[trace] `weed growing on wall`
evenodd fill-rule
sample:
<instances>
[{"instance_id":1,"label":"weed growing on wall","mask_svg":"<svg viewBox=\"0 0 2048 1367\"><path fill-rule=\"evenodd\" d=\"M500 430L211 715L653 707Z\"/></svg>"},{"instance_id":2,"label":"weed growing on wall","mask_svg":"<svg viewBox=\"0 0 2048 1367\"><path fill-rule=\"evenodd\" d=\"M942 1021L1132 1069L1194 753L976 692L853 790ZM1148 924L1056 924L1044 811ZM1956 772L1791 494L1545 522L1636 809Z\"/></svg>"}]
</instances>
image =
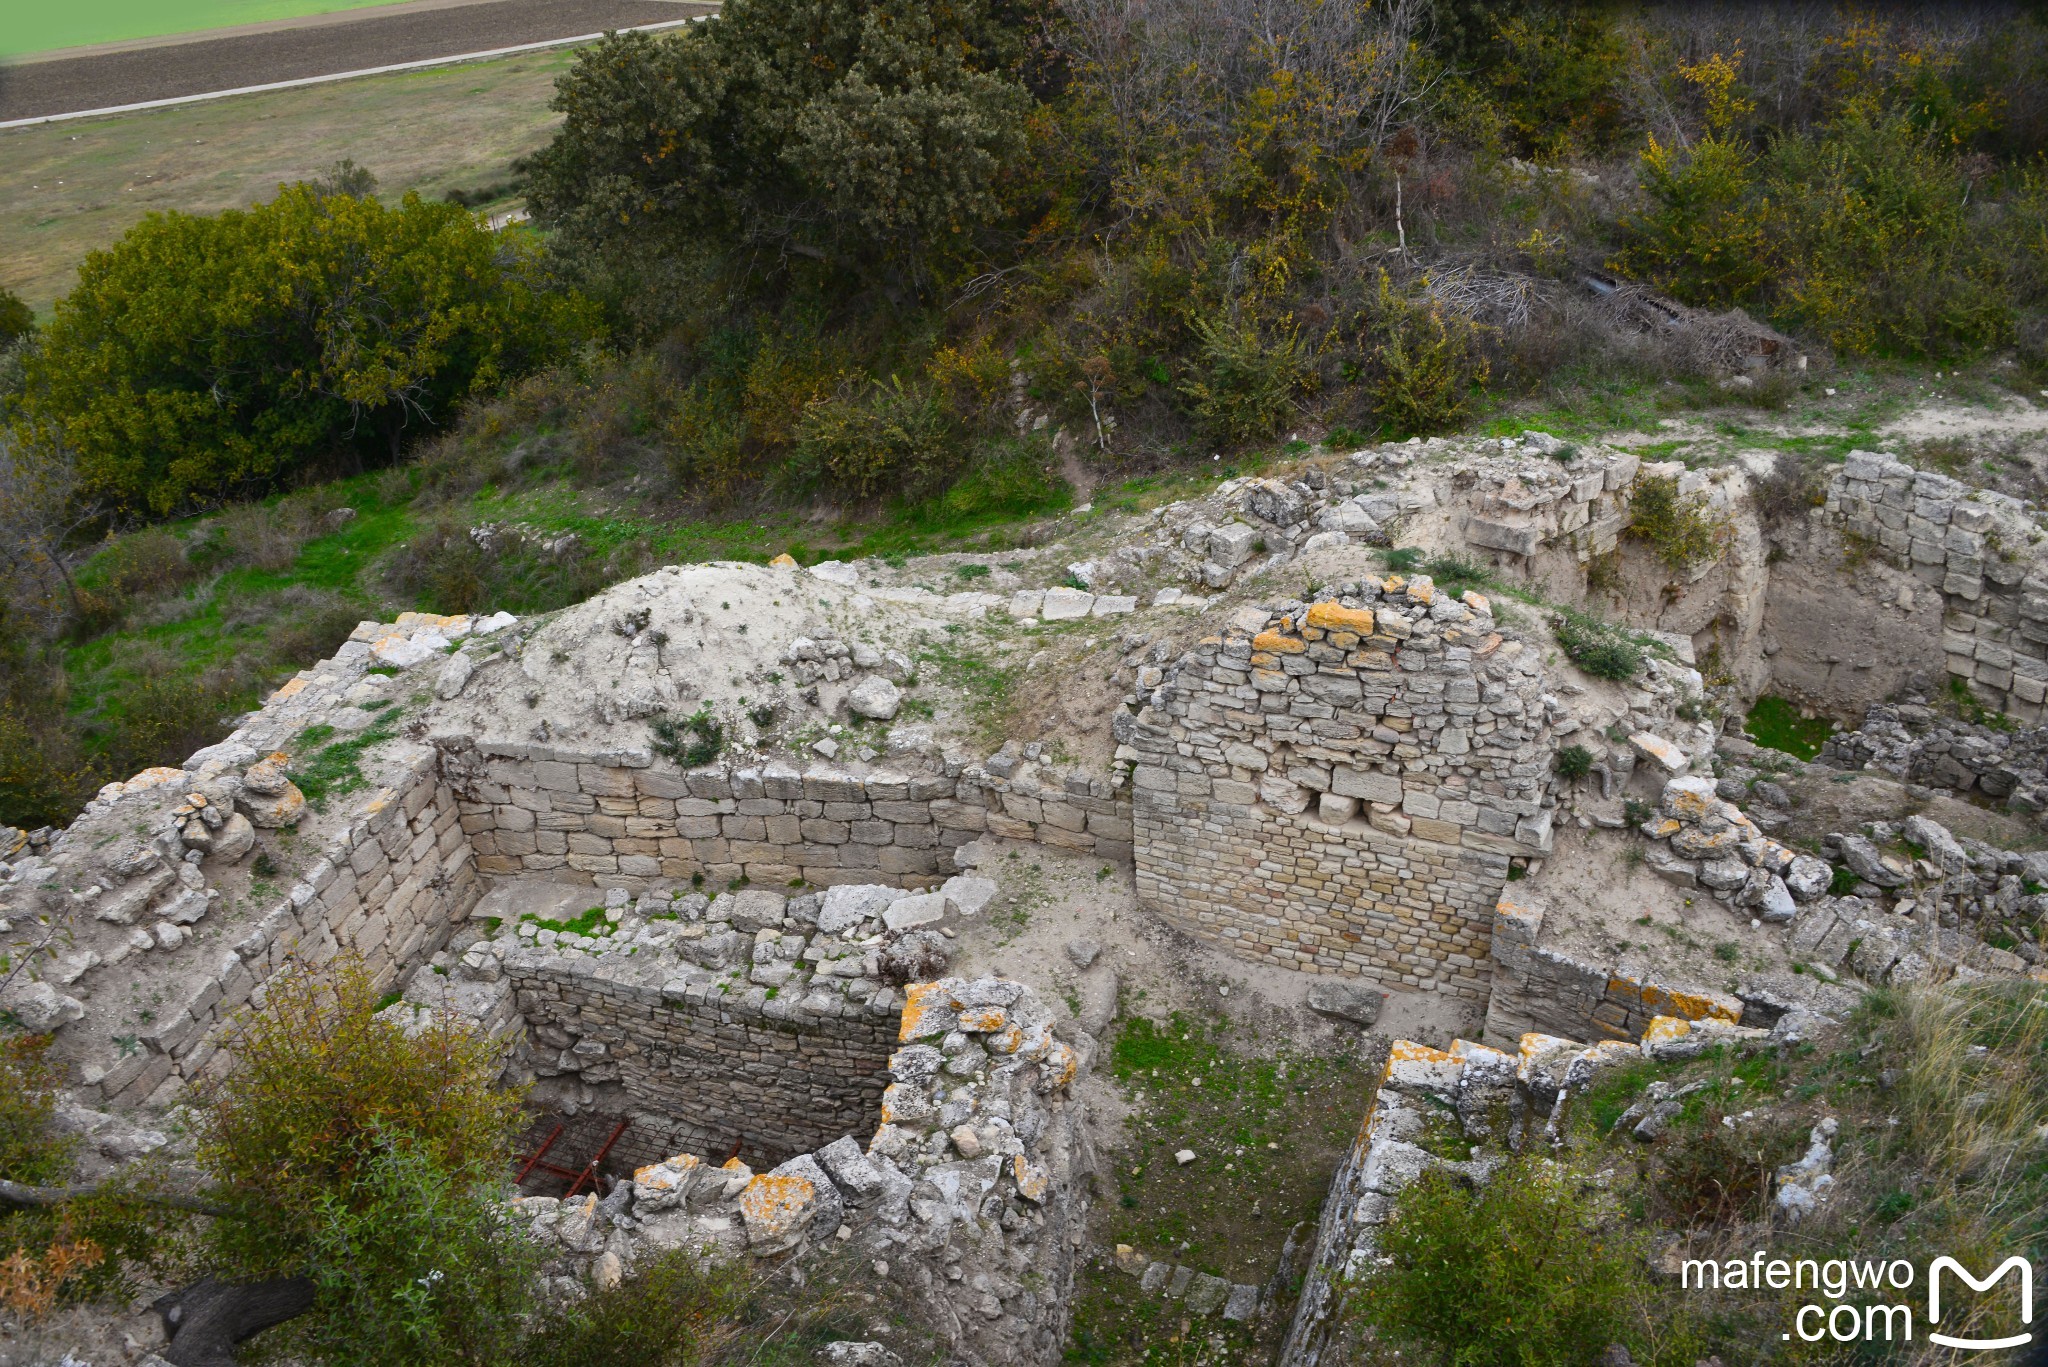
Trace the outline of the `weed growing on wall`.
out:
<instances>
[{"instance_id":1,"label":"weed growing on wall","mask_svg":"<svg viewBox=\"0 0 2048 1367\"><path fill-rule=\"evenodd\" d=\"M1644 653L1642 646L1623 628L1586 613L1562 607L1558 611L1553 629L1567 656L1582 669L1595 677L1619 682L1633 678L1643 667Z\"/></svg>"},{"instance_id":2,"label":"weed growing on wall","mask_svg":"<svg viewBox=\"0 0 2048 1367\"><path fill-rule=\"evenodd\" d=\"M1633 484L1630 497L1628 534L1647 543L1663 563L1674 572L1684 573L1717 554L1729 536L1728 520L1710 513L1702 500L1680 495L1677 477L1641 475Z\"/></svg>"}]
</instances>

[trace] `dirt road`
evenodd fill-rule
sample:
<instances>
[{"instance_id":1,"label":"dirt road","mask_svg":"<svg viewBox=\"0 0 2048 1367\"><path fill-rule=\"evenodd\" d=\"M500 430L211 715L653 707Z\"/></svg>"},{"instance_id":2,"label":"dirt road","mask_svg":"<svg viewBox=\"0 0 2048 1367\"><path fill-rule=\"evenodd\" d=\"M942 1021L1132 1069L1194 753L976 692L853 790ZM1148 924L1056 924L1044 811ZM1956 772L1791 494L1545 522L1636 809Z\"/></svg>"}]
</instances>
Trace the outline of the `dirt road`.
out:
<instances>
[{"instance_id":1,"label":"dirt road","mask_svg":"<svg viewBox=\"0 0 2048 1367\"><path fill-rule=\"evenodd\" d=\"M68 57L0 65L0 121L110 107L451 56L634 26L668 23L711 11L715 6L660 0L486 0L452 7L403 7L396 13L371 8L323 17L323 22L220 35L195 34Z\"/></svg>"}]
</instances>

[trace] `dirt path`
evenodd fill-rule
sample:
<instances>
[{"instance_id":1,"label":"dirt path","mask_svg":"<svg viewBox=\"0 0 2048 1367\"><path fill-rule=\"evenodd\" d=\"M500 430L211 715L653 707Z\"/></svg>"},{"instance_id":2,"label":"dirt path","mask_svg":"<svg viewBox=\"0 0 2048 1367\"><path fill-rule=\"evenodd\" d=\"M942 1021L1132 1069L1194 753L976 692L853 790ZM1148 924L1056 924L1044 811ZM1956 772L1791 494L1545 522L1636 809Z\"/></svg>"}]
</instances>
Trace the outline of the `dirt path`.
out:
<instances>
[{"instance_id":1,"label":"dirt path","mask_svg":"<svg viewBox=\"0 0 2048 1367\"><path fill-rule=\"evenodd\" d=\"M189 40L0 67L0 121L110 107L451 56L635 26L675 22L717 7L664 0L484 0L455 7L406 8L403 14L374 9L325 16L337 22L243 33L225 37L189 36Z\"/></svg>"}]
</instances>

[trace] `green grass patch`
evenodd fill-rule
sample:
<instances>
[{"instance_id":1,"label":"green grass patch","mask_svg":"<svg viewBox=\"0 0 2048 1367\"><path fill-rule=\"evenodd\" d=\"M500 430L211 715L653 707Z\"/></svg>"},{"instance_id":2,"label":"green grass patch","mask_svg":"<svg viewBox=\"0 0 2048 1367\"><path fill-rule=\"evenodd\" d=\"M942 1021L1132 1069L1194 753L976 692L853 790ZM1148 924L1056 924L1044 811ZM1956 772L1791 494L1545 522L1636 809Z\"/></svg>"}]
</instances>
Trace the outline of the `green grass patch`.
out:
<instances>
[{"instance_id":1,"label":"green grass patch","mask_svg":"<svg viewBox=\"0 0 2048 1367\"><path fill-rule=\"evenodd\" d=\"M605 906L599 905L587 909L575 917L565 920L552 920L529 914L521 916L521 923L534 925L538 930L548 930L560 933L597 937L609 935L613 932L613 924L607 919Z\"/></svg>"},{"instance_id":2,"label":"green grass patch","mask_svg":"<svg viewBox=\"0 0 2048 1367\"><path fill-rule=\"evenodd\" d=\"M361 768L362 757L371 749L394 738L401 710L393 708L382 713L368 728L344 740L323 744L335 733L333 728L322 723L308 728L293 743L294 756L288 769L292 779L315 810L323 810L327 800L359 790L365 781Z\"/></svg>"},{"instance_id":3,"label":"green grass patch","mask_svg":"<svg viewBox=\"0 0 2048 1367\"><path fill-rule=\"evenodd\" d=\"M1758 745L1792 755L1802 761L1810 761L1817 756L1834 729L1832 723L1824 717L1804 717L1798 705L1785 698L1773 695L1765 695L1758 698L1747 715L1744 726L1745 734Z\"/></svg>"}]
</instances>

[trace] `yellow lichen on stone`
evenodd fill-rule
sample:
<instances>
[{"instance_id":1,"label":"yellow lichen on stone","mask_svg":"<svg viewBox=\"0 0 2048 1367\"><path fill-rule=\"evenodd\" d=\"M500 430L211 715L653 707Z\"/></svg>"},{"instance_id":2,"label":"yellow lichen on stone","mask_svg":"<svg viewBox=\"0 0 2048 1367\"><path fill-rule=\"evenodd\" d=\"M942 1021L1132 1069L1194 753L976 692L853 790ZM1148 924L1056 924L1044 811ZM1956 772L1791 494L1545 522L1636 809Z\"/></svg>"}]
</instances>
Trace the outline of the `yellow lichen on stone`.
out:
<instances>
[{"instance_id":1,"label":"yellow lichen on stone","mask_svg":"<svg viewBox=\"0 0 2048 1367\"><path fill-rule=\"evenodd\" d=\"M1023 1046L1025 1039L1025 1031L1013 1021L989 1036L984 1045L992 1053L1005 1055L1017 1053Z\"/></svg>"},{"instance_id":2,"label":"yellow lichen on stone","mask_svg":"<svg viewBox=\"0 0 2048 1367\"><path fill-rule=\"evenodd\" d=\"M1692 1032L1692 1022L1683 1018L1660 1014L1652 1020L1642 1035L1641 1044L1645 1050L1655 1044L1680 1039Z\"/></svg>"},{"instance_id":3,"label":"yellow lichen on stone","mask_svg":"<svg viewBox=\"0 0 2048 1367\"><path fill-rule=\"evenodd\" d=\"M1019 1195L1035 1203L1043 1204L1049 1192L1050 1176L1047 1170L1031 1162L1022 1154L1012 1155L1012 1173Z\"/></svg>"},{"instance_id":4,"label":"yellow lichen on stone","mask_svg":"<svg viewBox=\"0 0 2048 1367\"><path fill-rule=\"evenodd\" d=\"M770 567L779 568L798 568L798 562L789 553L784 552L773 558L769 563Z\"/></svg>"},{"instance_id":5,"label":"yellow lichen on stone","mask_svg":"<svg viewBox=\"0 0 2048 1367\"><path fill-rule=\"evenodd\" d=\"M286 700L303 691L307 685L307 680L295 677L280 687L264 700L266 705Z\"/></svg>"},{"instance_id":6,"label":"yellow lichen on stone","mask_svg":"<svg viewBox=\"0 0 2048 1367\"><path fill-rule=\"evenodd\" d=\"M750 1242L757 1244L779 1242L795 1232L817 1194L816 1188L810 1180L794 1174L771 1174L757 1174L741 1194L739 1202L740 1211L747 1226Z\"/></svg>"},{"instance_id":7,"label":"yellow lichen on stone","mask_svg":"<svg viewBox=\"0 0 2048 1367\"><path fill-rule=\"evenodd\" d=\"M953 1007L937 981L909 985L905 991L906 997L899 1030L899 1041L909 1042L931 1034L942 1033L954 1027Z\"/></svg>"},{"instance_id":8,"label":"yellow lichen on stone","mask_svg":"<svg viewBox=\"0 0 2048 1367\"><path fill-rule=\"evenodd\" d=\"M1271 630L1260 633L1253 638L1252 645L1254 649L1279 654L1299 654L1305 652L1306 644L1302 640Z\"/></svg>"},{"instance_id":9,"label":"yellow lichen on stone","mask_svg":"<svg viewBox=\"0 0 2048 1367\"><path fill-rule=\"evenodd\" d=\"M1308 625L1326 630L1352 631L1362 636L1370 636L1375 628L1375 615L1372 610L1347 608L1334 601L1323 601L1310 605L1306 618Z\"/></svg>"},{"instance_id":10,"label":"yellow lichen on stone","mask_svg":"<svg viewBox=\"0 0 2048 1367\"><path fill-rule=\"evenodd\" d=\"M1003 1029L1007 1022L1007 1012L999 1005L963 1010L959 1015L960 1029L981 1033L991 1033Z\"/></svg>"},{"instance_id":11,"label":"yellow lichen on stone","mask_svg":"<svg viewBox=\"0 0 2048 1367\"><path fill-rule=\"evenodd\" d=\"M1714 994L1677 991L1660 993L1676 1013L1693 1020L1717 1019L1732 1023L1739 1021L1743 1007L1739 999Z\"/></svg>"}]
</instances>

